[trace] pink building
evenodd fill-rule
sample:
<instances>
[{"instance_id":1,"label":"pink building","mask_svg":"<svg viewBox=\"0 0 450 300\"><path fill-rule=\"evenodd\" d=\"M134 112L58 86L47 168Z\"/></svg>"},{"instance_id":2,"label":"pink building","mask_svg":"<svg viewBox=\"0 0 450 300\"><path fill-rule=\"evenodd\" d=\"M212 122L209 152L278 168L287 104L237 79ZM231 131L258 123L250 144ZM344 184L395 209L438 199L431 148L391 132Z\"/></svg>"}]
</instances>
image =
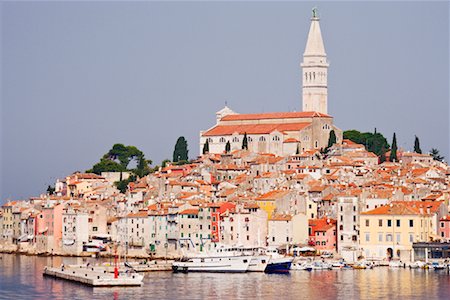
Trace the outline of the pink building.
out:
<instances>
[{"instance_id":1,"label":"pink building","mask_svg":"<svg viewBox=\"0 0 450 300\"><path fill-rule=\"evenodd\" d=\"M309 233L310 245L314 245L317 250L322 251L336 251L336 220L331 219L327 218L321 219L311 219L308 221L309 225Z\"/></svg>"},{"instance_id":2,"label":"pink building","mask_svg":"<svg viewBox=\"0 0 450 300\"><path fill-rule=\"evenodd\" d=\"M37 230L36 239L38 245L38 250L48 252L56 252L61 249L62 237L62 216L63 204L58 204L53 206L47 206L43 207L37 219L36 226Z\"/></svg>"},{"instance_id":3,"label":"pink building","mask_svg":"<svg viewBox=\"0 0 450 300\"><path fill-rule=\"evenodd\" d=\"M438 229L438 235L443 238L448 239L450 239L450 215L447 215L440 219Z\"/></svg>"}]
</instances>

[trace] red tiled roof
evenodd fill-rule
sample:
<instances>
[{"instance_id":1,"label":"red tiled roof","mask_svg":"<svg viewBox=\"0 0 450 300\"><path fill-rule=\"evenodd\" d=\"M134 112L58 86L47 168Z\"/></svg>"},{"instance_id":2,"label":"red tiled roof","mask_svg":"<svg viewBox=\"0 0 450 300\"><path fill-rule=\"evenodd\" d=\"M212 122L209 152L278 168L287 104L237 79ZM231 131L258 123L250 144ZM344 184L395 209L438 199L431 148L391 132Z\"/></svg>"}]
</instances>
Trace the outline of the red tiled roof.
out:
<instances>
[{"instance_id":1,"label":"red tiled roof","mask_svg":"<svg viewBox=\"0 0 450 300\"><path fill-rule=\"evenodd\" d=\"M275 124L256 124L234 125L218 125L214 127L208 131L202 134L205 136L214 136L231 135L235 133L242 134L246 133L249 134L269 134L275 131L283 132L288 131L299 131L310 125L312 123L297 123Z\"/></svg>"},{"instance_id":2,"label":"red tiled roof","mask_svg":"<svg viewBox=\"0 0 450 300\"><path fill-rule=\"evenodd\" d=\"M243 114L227 115L220 120L224 121L243 120L249 120L272 119L276 119L297 118L301 118L322 117L331 118L331 116L317 112L311 111L309 112L277 112L271 113L249 114Z\"/></svg>"},{"instance_id":3,"label":"red tiled roof","mask_svg":"<svg viewBox=\"0 0 450 300\"><path fill-rule=\"evenodd\" d=\"M199 211L198 208L194 208L196 209L188 209L184 210L178 214L182 215L189 215L189 214L193 215L197 215Z\"/></svg>"}]
</instances>

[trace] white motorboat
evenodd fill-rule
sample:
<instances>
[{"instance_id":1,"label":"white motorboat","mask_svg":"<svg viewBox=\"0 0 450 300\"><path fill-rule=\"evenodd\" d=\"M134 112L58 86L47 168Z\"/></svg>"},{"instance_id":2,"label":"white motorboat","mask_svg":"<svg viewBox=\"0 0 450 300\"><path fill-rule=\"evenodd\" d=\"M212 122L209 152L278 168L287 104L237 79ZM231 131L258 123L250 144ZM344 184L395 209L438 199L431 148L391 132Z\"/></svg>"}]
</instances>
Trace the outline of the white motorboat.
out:
<instances>
[{"instance_id":1,"label":"white motorboat","mask_svg":"<svg viewBox=\"0 0 450 300\"><path fill-rule=\"evenodd\" d=\"M220 247L215 249L212 253L206 254L201 254L194 256L185 258L180 261L175 261L172 265L173 272L227 272L236 273L247 272L253 257L252 255L247 255L234 249L225 247Z\"/></svg>"},{"instance_id":2,"label":"white motorboat","mask_svg":"<svg viewBox=\"0 0 450 300\"><path fill-rule=\"evenodd\" d=\"M404 266L404 264L400 261L396 260L392 260L391 262L390 260L389 267L392 268L399 268Z\"/></svg>"},{"instance_id":3,"label":"white motorboat","mask_svg":"<svg viewBox=\"0 0 450 300\"><path fill-rule=\"evenodd\" d=\"M331 264L325 262L319 261L314 261L312 264L312 269L315 270L331 270L332 268Z\"/></svg>"}]
</instances>

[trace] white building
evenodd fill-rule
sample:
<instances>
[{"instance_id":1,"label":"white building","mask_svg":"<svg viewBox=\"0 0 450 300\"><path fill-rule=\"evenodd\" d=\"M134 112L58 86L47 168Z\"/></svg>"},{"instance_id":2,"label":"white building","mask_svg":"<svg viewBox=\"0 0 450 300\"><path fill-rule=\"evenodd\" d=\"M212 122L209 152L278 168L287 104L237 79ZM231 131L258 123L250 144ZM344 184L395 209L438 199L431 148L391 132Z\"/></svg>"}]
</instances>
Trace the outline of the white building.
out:
<instances>
[{"instance_id":1,"label":"white building","mask_svg":"<svg viewBox=\"0 0 450 300\"><path fill-rule=\"evenodd\" d=\"M83 245L88 242L89 238L88 218L88 214L72 207L69 206L63 210L62 217L63 221L62 236L62 252L66 254L79 255L83 250Z\"/></svg>"}]
</instances>

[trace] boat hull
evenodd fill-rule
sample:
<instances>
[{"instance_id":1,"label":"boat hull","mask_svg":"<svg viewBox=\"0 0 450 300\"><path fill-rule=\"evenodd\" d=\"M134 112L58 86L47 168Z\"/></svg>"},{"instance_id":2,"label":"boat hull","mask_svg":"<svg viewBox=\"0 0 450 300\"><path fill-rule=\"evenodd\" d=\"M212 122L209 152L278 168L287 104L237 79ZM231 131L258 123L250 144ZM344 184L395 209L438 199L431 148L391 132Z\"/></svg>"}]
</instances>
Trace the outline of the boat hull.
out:
<instances>
[{"instance_id":1,"label":"boat hull","mask_svg":"<svg viewBox=\"0 0 450 300\"><path fill-rule=\"evenodd\" d=\"M175 272L207 272L230 273L240 273L247 272L252 256L240 256L238 257L220 257L194 258L187 261L174 262L171 269Z\"/></svg>"},{"instance_id":2,"label":"boat hull","mask_svg":"<svg viewBox=\"0 0 450 300\"><path fill-rule=\"evenodd\" d=\"M292 263L293 259L291 258L284 258L282 259L275 259L270 261L265 270L265 273L289 273Z\"/></svg>"}]
</instances>

